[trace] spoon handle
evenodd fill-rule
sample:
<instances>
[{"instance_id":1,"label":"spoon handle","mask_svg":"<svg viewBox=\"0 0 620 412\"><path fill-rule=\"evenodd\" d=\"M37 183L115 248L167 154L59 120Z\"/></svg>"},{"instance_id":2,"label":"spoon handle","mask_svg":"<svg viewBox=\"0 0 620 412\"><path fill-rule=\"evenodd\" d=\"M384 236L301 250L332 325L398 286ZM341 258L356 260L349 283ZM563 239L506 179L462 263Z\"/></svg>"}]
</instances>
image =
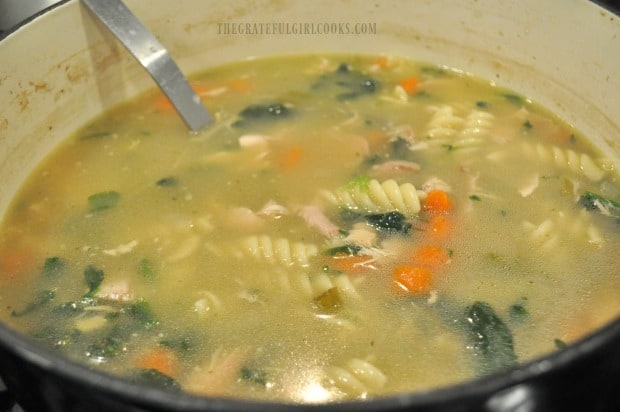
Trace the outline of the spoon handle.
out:
<instances>
[{"instance_id":1,"label":"spoon handle","mask_svg":"<svg viewBox=\"0 0 620 412\"><path fill-rule=\"evenodd\" d=\"M126 6L121 0L81 0L87 7L118 39L149 73L166 96L192 132L196 132L211 122L212 118L201 102L199 97L193 90L177 65L163 46Z\"/></svg>"}]
</instances>

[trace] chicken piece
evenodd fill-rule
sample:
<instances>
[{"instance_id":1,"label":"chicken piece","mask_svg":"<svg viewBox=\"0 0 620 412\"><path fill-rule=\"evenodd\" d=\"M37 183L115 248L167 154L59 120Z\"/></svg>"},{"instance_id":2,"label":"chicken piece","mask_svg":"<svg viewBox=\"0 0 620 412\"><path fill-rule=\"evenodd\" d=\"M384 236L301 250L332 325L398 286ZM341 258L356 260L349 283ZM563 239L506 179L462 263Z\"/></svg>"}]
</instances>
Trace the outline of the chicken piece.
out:
<instances>
[{"instance_id":1,"label":"chicken piece","mask_svg":"<svg viewBox=\"0 0 620 412\"><path fill-rule=\"evenodd\" d=\"M373 174L381 175L385 175L392 174L396 172L417 172L421 170L421 166L417 163L408 161L398 160L391 160L373 166L372 169Z\"/></svg>"},{"instance_id":2,"label":"chicken piece","mask_svg":"<svg viewBox=\"0 0 620 412\"><path fill-rule=\"evenodd\" d=\"M203 365L195 367L184 386L186 391L194 394L208 396L221 396L232 395L234 386L240 375L240 371L247 357L247 351L238 347L229 354L223 354L221 350L216 351L209 361Z\"/></svg>"},{"instance_id":3,"label":"chicken piece","mask_svg":"<svg viewBox=\"0 0 620 412\"><path fill-rule=\"evenodd\" d=\"M325 216L323 212L318 206L312 205L301 207L299 214L306 222L311 227L316 228L319 232L328 237L334 237L339 235L340 229Z\"/></svg>"},{"instance_id":4,"label":"chicken piece","mask_svg":"<svg viewBox=\"0 0 620 412\"><path fill-rule=\"evenodd\" d=\"M373 248L376 244L378 238L376 230L366 223L359 222L354 225L345 239L347 243L358 245L367 248Z\"/></svg>"},{"instance_id":5,"label":"chicken piece","mask_svg":"<svg viewBox=\"0 0 620 412\"><path fill-rule=\"evenodd\" d=\"M116 302L129 302L134 300L134 296L131 290L129 282L126 278L110 282L104 282L96 295L100 298Z\"/></svg>"}]
</instances>

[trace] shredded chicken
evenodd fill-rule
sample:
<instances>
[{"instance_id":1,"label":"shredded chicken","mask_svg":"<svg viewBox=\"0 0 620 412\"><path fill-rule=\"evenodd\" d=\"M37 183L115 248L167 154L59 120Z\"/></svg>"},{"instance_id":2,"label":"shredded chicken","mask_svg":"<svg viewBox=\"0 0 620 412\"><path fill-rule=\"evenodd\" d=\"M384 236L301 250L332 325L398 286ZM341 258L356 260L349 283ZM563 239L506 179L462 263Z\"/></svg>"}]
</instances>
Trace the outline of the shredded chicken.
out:
<instances>
[{"instance_id":1,"label":"shredded chicken","mask_svg":"<svg viewBox=\"0 0 620 412\"><path fill-rule=\"evenodd\" d=\"M353 227L349 232L345 239L346 242L362 246L367 248L371 248L375 246L378 238L376 230L371 227L365 223L356 223Z\"/></svg>"},{"instance_id":2,"label":"shredded chicken","mask_svg":"<svg viewBox=\"0 0 620 412\"><path fill-rule=\"evenodd\" d=\"M271 138L269 136L254 134L249 134L247 135L243 135L238 139L240 147L244 148L255 147L261 147L266 146Z\"/></svg>"},{"instance_id":3,"label":"shredded chicken","mask_svg":"<svg viewBox=\"0 0 620 412\"><path fill-rule=\"evenodd\" d=\"M395 127L388 132L388 137L389 135L390 140L402 139L406 141L410 144L415 143L415 133L411 125L401 125Z\"/></svg>"},{"instance_id":4,"label":"shredded chicken","mask_svg":"<svg viewBox=\"0 0 620 412\"><path fill-rule=\"evenodd\" d=\"M228 224L234 227L248 231L253 232L265 226L266 222L252 210L246 207L237 207L233 208L228 212L227 217Z\"/></svg>"},{"instance_id":5,"label":"shredded chicken","mask_svg":"<svg viewBox=\"0 0 620 412\"><path fill-rule=\"evenodd\" d=\"M334 237L339 235L339 227L333 223L325 216L323 212L318 206L313 205L303 206L299 213L299 214L306 222L309 226L317 229L321 233L326 236L330 237Z\"/></svg>"},{"instance_id":6,"label":"shredded chicken","mask_svg":"<svg viewBox=\"0 0 620 412\"><path fill-rule=\"evenodd\" d=\"M373 173L380 174L390 174L396 172L416 172L421 170L421 166L417 163L408 161L398 160L391 160L380 164L374 165L372 168Z\"/></svg>"},{"instance_id":7,"label":"shredded chicken","mask_svg":"<svg viewBox=\"0 0 620 412\"><path fill-rule=\"evenodd\" d=\"M130 242L126 244L122 244L113 249L107 249L102 251L103 254L111 256L116 256L130 253L138 244L139 242L135 239Z\"/></svg>"},{"instance_id":8,"label":"shredded chicken","mask_svg":"<svg viewBox=\"0 0 620 412\"><path fill-rule=\"evenodd\" d=\"M288 209L282 205L279 204L272 200L270 200L257 212L259 215L263 215L271 217L278 217L289 214Z\"/></svg>"},{"instance_id":9,"label":"shredded chicken","mask_svg":"<svg viewBox=\"0 0 620 412\"><path fill-rule=\"evenodd\" d=\"M239 376L240 371L247 356L247 351L242 349L236 349L228 354L223 354L221 350L216 351L212 357L205 364L196 367L190 375L187 382L183 388L189 392L201 395L216 396L221 396L229 394L233 391L233 387Z\"/></svg>"},{"instance_id":10,"label":"shredded chicken","mask_svg":"<svg viewBox=\"0 0 620 412\"><path fill-rule=\"evenodd\" d=\"M518 191L522 197L527 197L529 196L538 188L539 184L539 177L538 173L536 173L528 178L519 188Z\"/></svg>"},{"instance_id":11,"label":"shredded chicken","mask_svg":"<svg viewBox=\"0 0 620 412\"><path fill-rule=\"evenodd\" d=\"M97 294L100 298L112 301L121 302L128 302L134 300L134 296L131 292L129 281L125 279L115 281L111 282L104 282L99 290L98 294Z\"/></svg>"},{"instance_id":12,"label":"shredded chicken","mask_svg":"<svg viewBox=\"0 0 620 412\"><path fill-rule=\"evenodd\" d=\"M452 190L451 186L448 183L437 177L430 177L426 182L422 184L422 190L428 193L434 190L441 190L447 192L451 192Z\"/></svg>"}]
</instances>

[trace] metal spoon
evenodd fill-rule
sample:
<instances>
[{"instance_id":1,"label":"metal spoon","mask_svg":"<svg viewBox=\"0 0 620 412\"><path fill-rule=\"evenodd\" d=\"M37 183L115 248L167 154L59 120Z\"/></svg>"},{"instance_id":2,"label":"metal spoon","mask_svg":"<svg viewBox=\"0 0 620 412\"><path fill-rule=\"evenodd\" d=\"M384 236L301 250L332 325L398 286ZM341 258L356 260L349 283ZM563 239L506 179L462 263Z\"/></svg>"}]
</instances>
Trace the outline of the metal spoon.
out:
<instances>
[{"instance_id":1,"label":"metal spoon","mask_svg":"<svg viewBox=\"0 0 620 412\"><path fill-rule=\"evenodd\" d=\"M149 73L166 96L192 132L196 132L211 122L212 118L201 102L199 97L191 87L181 71L163 46L126 6L121 0L81 0L87 7L120 41Z\"/></svg>"}]
</instances>

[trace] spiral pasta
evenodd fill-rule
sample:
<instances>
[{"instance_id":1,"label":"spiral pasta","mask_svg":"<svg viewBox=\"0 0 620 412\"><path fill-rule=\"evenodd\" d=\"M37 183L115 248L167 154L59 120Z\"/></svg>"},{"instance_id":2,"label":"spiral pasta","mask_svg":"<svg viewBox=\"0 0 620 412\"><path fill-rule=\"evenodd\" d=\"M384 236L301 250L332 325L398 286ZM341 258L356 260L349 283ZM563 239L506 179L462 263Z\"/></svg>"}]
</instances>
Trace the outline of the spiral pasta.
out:
<instances>
[{"instance_id":1,"label":"spiral pasta","mask_svg":"<svg viewBox=\"0 0 620 412\"><path fill-rule=\"evenodd\" d=\"M524 142L523 147L524 153L528 156L540 159L541 160L554 163L558 166L567 168L574 172L585 176L592 181L596 182L602 179L606 172L598 166L590 156L584 153L579 153L569 149L565 149L552 145L545 145L541 143Z\"/></svg>"},{"instance_id":2,"label":"spiral pasta","mask_svg":"<svg viewBox=\"0 0 620 412\"><path fill-rule=\"evenodd\" d=\"M201 297L194 302L192 309L195 312L201 315L205 315L213 313L220 313L223 309L223 305L221 299L214 293L210 291L201 291L200 293Z\"/></svg>"},{"instance_id":3,"label":"spiral pasta","mask_svg":"<svg viewBox=\"0 0 620 412\"><path fill-rule=\"evenodd\" d=\"M375 391L384 387L387 381L387 376L378 368L368 361L357 358L348 360L344 366L332 366L327 369L326 373L330 383L346 393L360 396Z\"/></svg>"},{"instance_id":4,"label":"spiral pasta","mask_svg":"<svg viewBox=\"0 0 620 412\"><path fill-rule=\"evenodd\" d=\"M425 134L427 136L434 139L439 138L448 138L456 136L461 129L464 123L464 118L455 115L453 106L448 105L444 105L434 109L434 112L427 126Z\"/></svg>"},{"instance_id":5,"label":"spiral pasta","mask_svg":"<svg viewBox=\"0 0 620 412\"><path fill-rule=\"evenodd\" d=\"M553 218L548 218L539 224L535 224L528 221L523 221L523 226L529 233L531 239L541 246L544 250L549 250L557 246L559 239L569 237L573 240L581 240L593 245L599 247L603 244L603 238L598 229L591 221L590 217L587 212L582 210L576 218L569 217L566 213L560 212Z\"/></svg>"},{"instance_id":6,"label":"spiral pasta","mask_svg":"<svg viewBox=\"0 0 620 412\"><path fill-rule=\"evenodd\" d=\"M420 210L420 199L425 197L424 191L418 191L412 183L405 183L400 185L395 181L391 179L385 181L381 183L376 179L372 179L369 183L367 187L356 186L343 188L334 192L324 191L323 195L327 200L336 205L344 207L348 209L370 213L384 213L392 211L397 211L408 217L415 216Z\"/></svg>"},{"instance_id":7,"label":"spiral pasta","mask_svg":"<svg viewBox=\"0 0 620 412\"><path fill-rule=\"evenodd\" d=\"M464 120L463 127L459 134L460 138L464 139L481 138L487 136L494 122L495 117L490 113L478 110L472 110Z\"/></svg>"},{"instance_id":8,"label":"spiral pasta","mask_svg":"<svg viewBox=\"0 0 620 412\"><path fill-rule=\"evenodd\" d=\"M242 239L240 251L244 254L266 262L288 266L296 265L304 267L309 265L309 259L319 254L317 245L301 242L292 242L286 238L278 238L274 239L267 235L253 235Z\"/></svg>"}]
</instances>

